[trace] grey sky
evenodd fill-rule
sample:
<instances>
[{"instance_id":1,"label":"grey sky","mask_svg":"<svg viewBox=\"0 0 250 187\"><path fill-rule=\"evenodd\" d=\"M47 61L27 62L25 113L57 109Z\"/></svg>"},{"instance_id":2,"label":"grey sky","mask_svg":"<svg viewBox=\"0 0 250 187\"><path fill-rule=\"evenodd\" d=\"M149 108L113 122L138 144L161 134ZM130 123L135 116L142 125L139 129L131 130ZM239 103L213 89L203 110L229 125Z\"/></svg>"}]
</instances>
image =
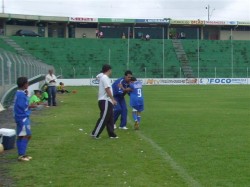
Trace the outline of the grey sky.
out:
<instances>
[{"instance_id":1,"label":"grey sky","mask_svg":"<svg viewBox=\"0 0 250 187\"><path fill-rule=\"evenodd\" d=\"M177 0L102 0L1 0L4 5L4 12L7 13L20 14L43 15L54 16L77 17L102 18L161 18L184 19L197 19L208 20L208 10L206 9L207 5L210 5L210 20L227 21L250 21L250 0Z\"/></svg>"}]
</instances>

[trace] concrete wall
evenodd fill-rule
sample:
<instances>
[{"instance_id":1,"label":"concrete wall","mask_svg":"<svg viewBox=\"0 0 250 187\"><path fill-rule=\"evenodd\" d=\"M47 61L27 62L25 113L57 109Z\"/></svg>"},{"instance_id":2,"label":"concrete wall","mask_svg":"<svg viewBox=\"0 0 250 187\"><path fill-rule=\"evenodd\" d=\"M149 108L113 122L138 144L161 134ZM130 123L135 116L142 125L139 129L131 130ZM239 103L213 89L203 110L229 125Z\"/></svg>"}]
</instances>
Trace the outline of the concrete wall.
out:
<instances>
[{"instance_id":1,"label":"concrete wall","mask_svg":"<svg viewBox=\"0 0 250 187\"><path fill-rule=\"evenodd\" d=\"M85 33L87 38L95 38L95 30L97 29L93 28L75 28L75 38L82 38L83 33Z\"/></svg>"},{"instance_id":2,"label":"concrete wall","mask_svg":"<svg viewBox=\"0 0 250 187\"><path fill-rule=\"evenodd\" d=\"M21 29L26 30L30 30L35 32L38 33L38 27L36 26L28 26L12 25L6 25L6 36L11 36L16 34L16 30L17 31Z\"/></svg>"},{"instance_id":3,"label":"concrete wall","mask_svg":"<svg viewBox=\"0 0 250 187\"><path fill-rule=\"evenodd\" d=\"M233 40L250 40L250 31L232 31L233 38ZM230 40L231 32L231 31L220 31L220 40Z\"/></svg>"}]
</instances>

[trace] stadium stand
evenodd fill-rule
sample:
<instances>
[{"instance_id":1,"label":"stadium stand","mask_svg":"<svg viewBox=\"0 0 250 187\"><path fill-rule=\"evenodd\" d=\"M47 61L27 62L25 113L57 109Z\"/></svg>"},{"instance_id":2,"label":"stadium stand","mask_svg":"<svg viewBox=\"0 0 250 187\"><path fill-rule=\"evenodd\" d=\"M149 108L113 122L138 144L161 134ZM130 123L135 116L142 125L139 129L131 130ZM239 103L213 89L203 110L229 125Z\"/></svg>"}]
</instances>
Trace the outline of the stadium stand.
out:
<instances>
[{"instance_id":1,"label":"stadium stand","mask_svg":"<svg viewBox=\"0 0 250 187\"><path fill-rule=\"evenodd\" d=\"M16 50L12 47L10 45L6 45L5 41L3 40L8 37L1 36L0 39L0 48L7 51L12 52L16 52Z\"/></svg>"},{"instance_id":2,"label":"stadium stand","mask_svg":"<svg viewBox=\"0 0 250 187\"><path fill-rule=\"evenodd\" d=\"M232 77L232 58L233 60L234 74L233 72L234 77L247 77L247 68L250 67L250 41L232 41L228 41L200 40L200 45L199 49L200 53L200 59L199 63L200 69L200 73L199 77L220 77L227 78ZM198 76L197 74L198 58L197 54L198 49L197 40L182 40L182 43L185 50L191 66L196 77Z\"/></svg>"},{"instance_id":3,"label":"stadium stand","mask_svg":"<svg viewBox=\"0 0 250 187\"><path fill-rule=\"evenodd\" d=\"M89 38L79 39L49 38L10 37L14 41L31 54L46 63L55 67L57 75L62 75L63 78L86 78L95 77L99 72L103 63L110 63L113 67L113 77L120 77L122 73L128 68L132 70L137 77L158 78L166 77L167 78L192 77L198 77L197 62L198 62L197 51L197 40L180 40L188 60L188 65L191 69L192 75L185 73L184 68L185 64L179 60L177 52L173 45L172 40L152 39L148 41L137 39L87 39ZM200 40L200 46L199 77L232 77L232 58L233 56L234 77L247 77L247 68L250 67L250 41L223 41L215 40ZM163 76L162 69L164 64L165 71ZM164 63L163 62L163 45L164 47ZM129 52L128 49L128 42L129 44ZM233 46L233 55L232 49Z\"/></svg>"},{"instance_id":4,"label":"stadium stand","mask_svg":"<svg viewBox=\"0 0 250 187\"><path fill-rule=\"evenodd\" d=\"M57 70L57 74L62 74L64 78L85 78L94 77L100 71L100 67L105 63L110 63L113 67L113 77L117 77L121 76L121 73L129 67L135 73L137 77L163 77L162 67L163 65L163 40L154 40L146 41L138 39L129 40L115 39L73 39L51 38L34 38L12 37L13 40L34 56L49 64L54 66ZM170 41L165 40L164 46L165 50L164 62L165 66L165 77L179 77L179 63L176 57L174 50ZM128 61L128 41L129 43L129 64ZM145 75L145 70L147 71L147 75Z\"/></svg>"}]
</instances>

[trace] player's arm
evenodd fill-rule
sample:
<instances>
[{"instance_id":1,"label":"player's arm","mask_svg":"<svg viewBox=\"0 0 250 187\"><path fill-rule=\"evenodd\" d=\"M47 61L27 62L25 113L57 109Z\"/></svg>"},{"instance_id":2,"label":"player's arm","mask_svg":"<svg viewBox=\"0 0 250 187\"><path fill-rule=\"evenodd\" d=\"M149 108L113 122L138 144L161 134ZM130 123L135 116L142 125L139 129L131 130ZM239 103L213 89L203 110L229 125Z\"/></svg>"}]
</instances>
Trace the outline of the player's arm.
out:
<instances>
[{"instance_id":1,"label":"player's arm","mask_svg":"<svg viewBox=\"0 0 250 187\"><path fill-rule=\"evenodd\" d=\"M106 94L107 92L107 96L111 98L113 105L116 105L117 103L113 96L111 91L110 88L111 87L107 87L106 89L105 87Z\"/></svg>"},{"instance_id":2,"label":"player's arm","mask_svg":"<svg viewBox=\"0 0 250 187\"><path fill-rule=\"evenodd\" d=\"M129 93L127 92L131 92L132 89L130 87L126 88L125 89L121 83L119 83L118 86L121 90L122 89L124 94Z\"/></svg>"}]
</instances>

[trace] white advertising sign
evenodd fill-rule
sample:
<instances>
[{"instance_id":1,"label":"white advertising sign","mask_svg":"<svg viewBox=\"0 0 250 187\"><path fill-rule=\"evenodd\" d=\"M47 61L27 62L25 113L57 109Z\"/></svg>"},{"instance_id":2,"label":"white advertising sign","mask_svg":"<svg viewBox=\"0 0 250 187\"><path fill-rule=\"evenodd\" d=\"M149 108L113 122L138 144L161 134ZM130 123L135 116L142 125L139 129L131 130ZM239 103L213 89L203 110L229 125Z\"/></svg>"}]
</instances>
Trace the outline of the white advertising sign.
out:
<instances>
[{"instance_id":1,"label":"white advertising sign","mask_svg":"<svg viewBox=\"0 0 250 187\"><path fill-rule=\"evenodd\" d=\"M250 83L247 78L202 78L199 80L199 84L222 84L220 85L227 84L227 85L234 84L250 84Z\"/></svg>"},{"instance_id":2,"label":"white advertising sign","mask_svg":"<svg viewBox=\"0 0 250 187\"><path fill-rule=\"evenodd\" d=\"M231 85L250 84L250 78L198 78L172 78L174 79L168 78L144 78L142 79L137 79L142 82L143 82L143 85L194 85L198 84L203 85ZM94 79L58 79L57 83L62 82L67 86L98 86L99 84L98 80ZM112 84L117 78L112 78L111 80Z\"/></svg>"}]
</instances>

